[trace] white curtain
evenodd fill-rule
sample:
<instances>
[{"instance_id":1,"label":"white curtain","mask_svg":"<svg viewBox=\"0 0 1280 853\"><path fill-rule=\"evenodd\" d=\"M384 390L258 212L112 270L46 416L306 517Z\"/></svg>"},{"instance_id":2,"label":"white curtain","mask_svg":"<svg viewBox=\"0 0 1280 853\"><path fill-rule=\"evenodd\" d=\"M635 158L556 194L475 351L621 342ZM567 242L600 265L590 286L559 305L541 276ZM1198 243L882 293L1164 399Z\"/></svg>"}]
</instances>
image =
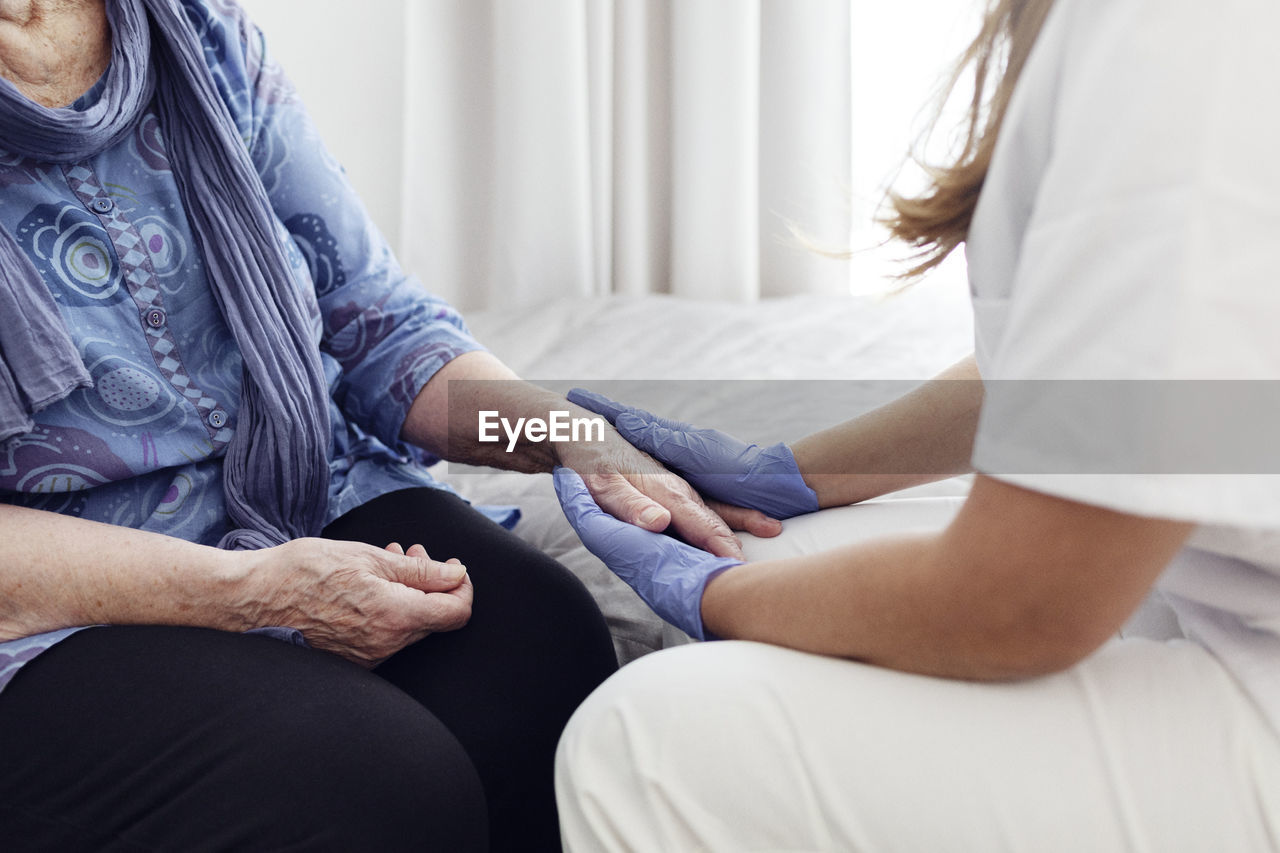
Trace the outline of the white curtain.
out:
<instances>
[{"instance_id":1,"label":"white curtain","mask_svg":"<svg viewBox=\"0 0 1280 853\"><path fill-rule=\"evenodd\" d=\"M850 234L850 0L421 0L405 4L405 168L400 235L402 259L433 290L465 309L533 303L566 295L668 293L700 298L743 300L802 292L847 293L849 268L808 250L789 233L792 224L815 242L843 246Z\"/></svg>"}]
</instances>

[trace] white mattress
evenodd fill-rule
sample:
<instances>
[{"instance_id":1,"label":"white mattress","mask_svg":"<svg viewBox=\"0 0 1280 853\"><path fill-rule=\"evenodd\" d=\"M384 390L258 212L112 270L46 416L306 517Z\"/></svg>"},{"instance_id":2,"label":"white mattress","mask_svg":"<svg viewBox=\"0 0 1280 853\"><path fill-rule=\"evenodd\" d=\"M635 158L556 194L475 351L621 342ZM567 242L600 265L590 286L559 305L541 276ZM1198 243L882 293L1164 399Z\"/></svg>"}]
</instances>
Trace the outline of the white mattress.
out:
<instances>
[{"instance_id":1,"label":"white mattress","mask_svg":"<svg viewBox=\"0 0 1280 853\"><path fill-rule=\"evenodd\" d=\"M729 430L744 439L768 443L793 439L872 407L886 395L909 387L903 380L923 381L972 350L972 322L966 294L953 286L925 284L891 297L797 297L746 304L696 302L661 296L562 300L531 309L488 310L467 316L475 335L523 377L562 391L577 384L696 424ZM548 475L531 476L441 463L435 473L476 503L519 504L524 512L516 534L559 559L586 583L608 618L621 662L685 639L679 632L664 626L631 591L581 546L559 510ZM957 479L911 490L912 494L963 495L968 481Z\"/></svg>"}]
</instances>

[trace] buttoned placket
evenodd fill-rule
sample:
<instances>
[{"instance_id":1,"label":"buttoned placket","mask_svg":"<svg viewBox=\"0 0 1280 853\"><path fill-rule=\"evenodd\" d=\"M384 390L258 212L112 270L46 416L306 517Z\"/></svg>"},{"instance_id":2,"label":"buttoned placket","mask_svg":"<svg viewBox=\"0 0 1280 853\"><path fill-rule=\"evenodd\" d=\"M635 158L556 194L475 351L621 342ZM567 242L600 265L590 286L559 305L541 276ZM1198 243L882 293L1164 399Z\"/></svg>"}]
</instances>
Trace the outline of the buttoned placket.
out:
<instances>
[{"instance_id":1,"label":"buttoned placket","mask_svg":"<svg viewBox=\"0 0 1280 853\"><path fill-rule=\"evenodd\" d=\"M119 204L107 194L91 167L84 163L62 167L69 186L86 209L95 215L108 235L121 268L122 277L137 308L141 326L157 367L166 379L197 412L216 450L224 447L234 435L228 414L217 401L197 386L183 364L176 339L170 327L157 274L142 237Z\"/></svg>"}]
</instances>

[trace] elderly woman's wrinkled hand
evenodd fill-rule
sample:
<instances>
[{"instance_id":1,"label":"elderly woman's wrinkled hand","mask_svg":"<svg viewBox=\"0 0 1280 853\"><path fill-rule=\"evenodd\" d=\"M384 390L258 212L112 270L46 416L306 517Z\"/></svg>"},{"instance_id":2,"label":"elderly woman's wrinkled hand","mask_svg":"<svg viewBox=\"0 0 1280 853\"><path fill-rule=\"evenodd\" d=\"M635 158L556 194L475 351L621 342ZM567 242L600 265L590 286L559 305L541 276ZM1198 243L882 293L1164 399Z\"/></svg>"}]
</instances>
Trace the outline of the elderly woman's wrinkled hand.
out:
<instances>
[{"instance_id":1,"label":"elderly woman's wrinkled hand","mask_svg":"<svg viewBox=\"0 0 1280 853\"><path fill-rule=\"evenodd\" d=\"M370 668L430 633L450 631L463 627L470 619L474 590L465 568L456 558L443 563L431 560L420 544L405 551L395 542L383 550L361 543L305 538L258 552L247 552L248 569L240 579L239 608L250 617L255 626L284 626L298 629L311 646L326 650Z\"/></svg>"},{"instance_id":2,"label":"elderly woman's wrinkled hand","mask_svg":"<svg viewBox=\"0 0 1280 853\"><path fill-rule=\"evenodd\" d=\"M687 542L717 556L743 559L741 543L721 517L707 505L691 485L610 429L605 442L588 442L560 445L559 458L560 464L577 472L600 508L617 518L649 531L661 532L669 528Z\"/></svg>"},{"instance_id":3,"label":"elderly woman's wrinkled hand","mask_svg":"<svg viewBox=\"0 0 1280 853\"><path fill-rule=\"evenodd\" d=\"M781 532L780 520L819 510L816 493L807 484L789 447L781 443L765 447L747 443L718 430L695 428L687 424L657 416L639 408L618 403L596 393L575 387L567 396L569 401L606 418L622 437L687 480L719 515L733 527L765 538Z\"/></svg>"}]
</instances>

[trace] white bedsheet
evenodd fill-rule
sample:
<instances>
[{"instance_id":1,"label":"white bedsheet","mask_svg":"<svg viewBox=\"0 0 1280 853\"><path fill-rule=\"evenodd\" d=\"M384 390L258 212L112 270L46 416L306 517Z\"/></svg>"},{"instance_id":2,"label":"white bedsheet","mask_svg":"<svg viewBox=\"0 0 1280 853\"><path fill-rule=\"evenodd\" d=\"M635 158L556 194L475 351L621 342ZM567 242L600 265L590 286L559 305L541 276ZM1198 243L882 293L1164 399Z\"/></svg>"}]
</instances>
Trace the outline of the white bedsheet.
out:
<instances>
[{"instance_id":1,"label":"white bedsheet","mask_svg":"<svg viewBox=\"0 0 1280 853\"><path fill-rule=\"evenodd\" d=\"M664 414L734 432L744 439L769 443L796 438L871 407L887 392L901 387L885 380L924 380L972 350L972 322L966 294L953 287L926 284L892 297L797 297L744 305L686 301L670 297L610 298L557 301L534 309L478 311L467 318L477 337L522 376L561 391L580 384L640 406L660 399ZM441 463L435 473L476 503L518 503L524 512L516 534L555 557L582 578L604 610L622 662L685 638L661 623L632 592L581 546L559 510L548 475L531 476ZM967 490L967 480L957 479L911 490L912 495L957 495ZM477 590L477 606L483 606L483 590ZM794 380L841 380L819 383Z\"/></svg>"}]
</instances>

